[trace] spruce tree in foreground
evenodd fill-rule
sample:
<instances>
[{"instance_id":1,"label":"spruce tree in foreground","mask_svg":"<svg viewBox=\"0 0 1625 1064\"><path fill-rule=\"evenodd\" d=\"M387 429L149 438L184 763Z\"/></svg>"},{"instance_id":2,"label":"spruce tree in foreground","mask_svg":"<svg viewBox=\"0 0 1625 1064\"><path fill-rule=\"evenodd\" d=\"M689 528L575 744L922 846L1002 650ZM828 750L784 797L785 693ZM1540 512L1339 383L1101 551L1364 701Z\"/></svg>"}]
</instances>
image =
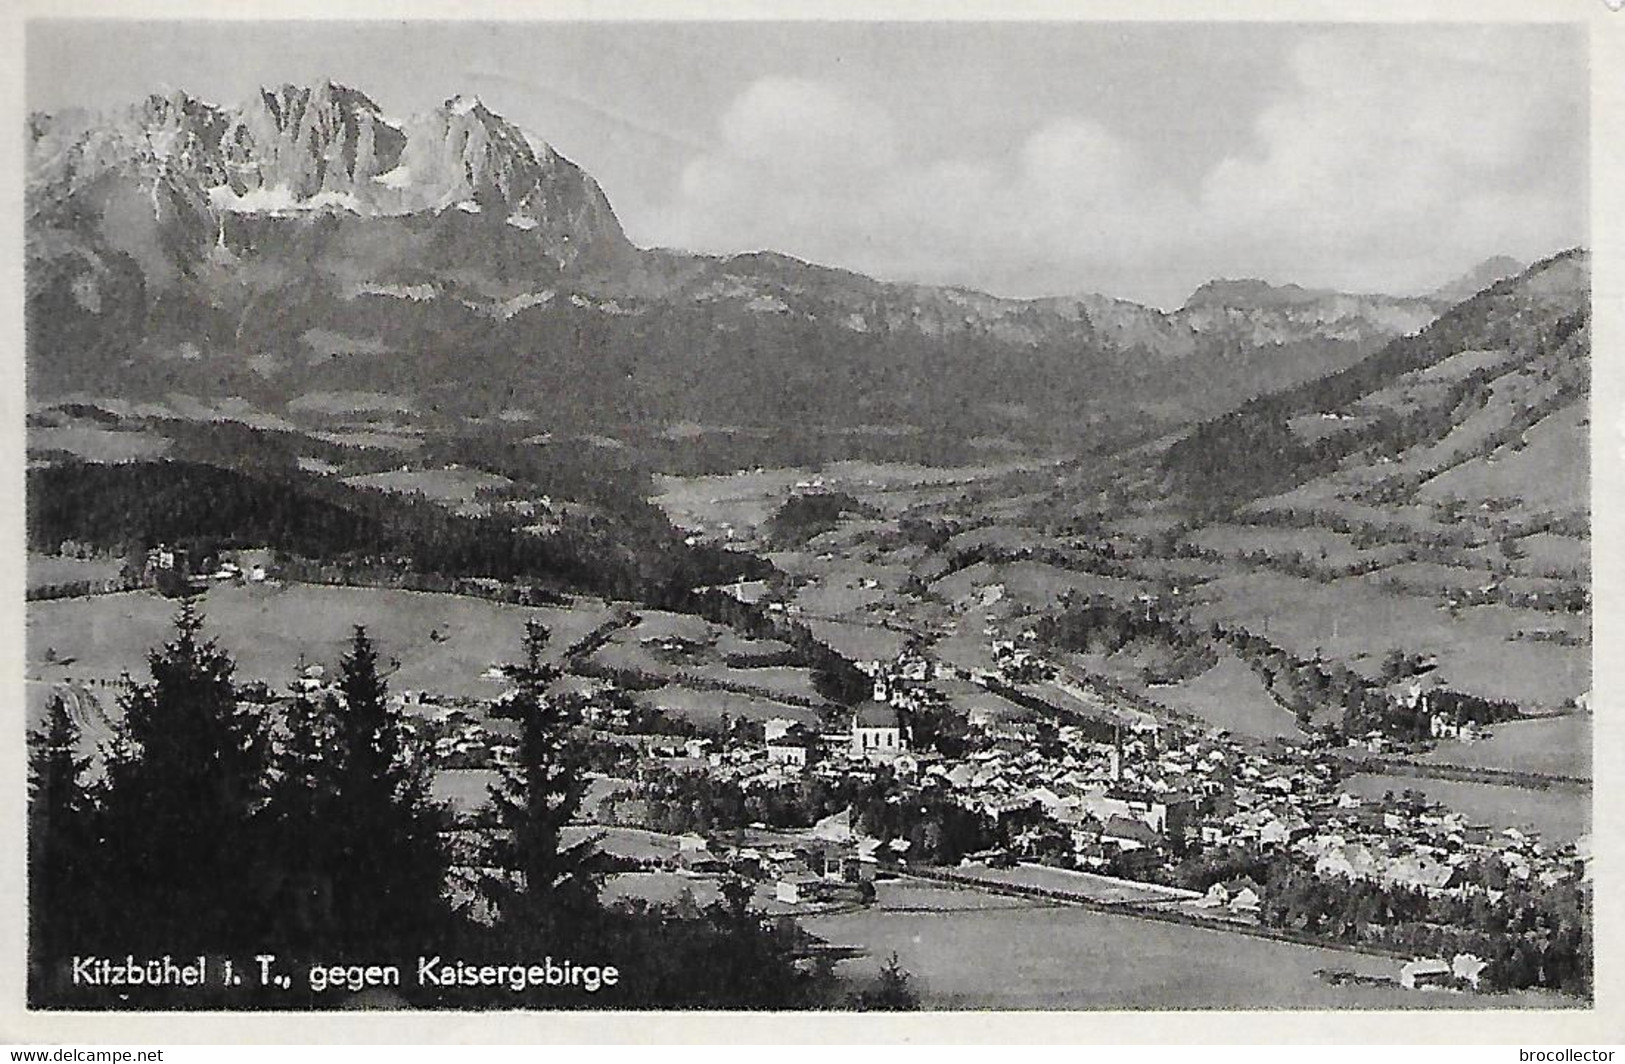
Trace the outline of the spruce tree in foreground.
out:
<instances>
[{"instance_id":1,"label":"spruce tree in foreground","mask_svg":"<svg viewBox=\"0 0 1625 1064\"><path fill-rule=\"evenodd\" d=\"M80 732L62 695L52 695L42 727L29 733L28 869L29 983L30 1000L38 1005L51 969L87 945L87 931L94 931L93 911L88 904L96 883L94 809L84 775L90 759L78 755Z\"/></svg>"},{"instance_id":2,"label":"spruce tree in foreground","mask_svg":"<svg viewBox=\"0 0 1625 1064\"><path fill-rule=\"evenodd\" d=\"M431 765L404 735L398 713L387 705L387 685L378 670L377 653L363 626L355 626L349 651L340 662L339 701L334 709L333 742L332 771L327 834L332 846L333 908L339 942L371 950L389 942L412 946L429 940L448 914L443 892L449 858L439 835L445 820L442 809L430 800Z\"/></svg>"},{"instance_id":3,"label":"spruce tree in foreground","mask_svg":"<svg viewBox=\"0 0 1625 1064\"><path fill-rule=\"evenodd\" d=\"M331 941L338 922L334 904L337 849L332 835L342 817L336 801L337 700L296 692L283 716L281 741L273 757L265 813L267 872L265 887L271 920L267 928L267 947L294 948Z\"/></svg>"},{"instance_id":4,"label":"spruce tree in foreground","mask_svg":"<svg viewBox=\"0 0 1625 1064\"><path fill-rule=\"evenodd\" d=\"M214 642L201 636L202 619L189 603L175 617L175 638L149 655L151 679L123 697L123 719L107 761L106 822L107 877L98 886L98 895L118 905L120 938L128 948L150 948L168 952L227 949L257 922L244 910L256 887L256 813L261 802L269 747L267 728L257 708L239 705L233 681L234 663Z\"/></svg>"},{"instance_id":5,"label":"spruce tree in foreground","mask_svg":"<svg viewBox=\"0 0 1625 1064\"><path fill-rule=\"evenodd\" d=\"M579 810L586 787L586 760L576 731L580 714L569 700L550 697L547 689L559 675L557 667L544 663L543 655L549 635L548 628L534 621L527 624L523 662L506 670L514 684L512 708L520 723L520 737L515 757L490 792L497 823L487 862L507 875L492 884L492 897L505 923L517 922L538 931L568 927L570 920L590 913L595 906L601 878L593 869L595 840L588 838L567 847L562 831Z\"/></svg>"}]
</instances>

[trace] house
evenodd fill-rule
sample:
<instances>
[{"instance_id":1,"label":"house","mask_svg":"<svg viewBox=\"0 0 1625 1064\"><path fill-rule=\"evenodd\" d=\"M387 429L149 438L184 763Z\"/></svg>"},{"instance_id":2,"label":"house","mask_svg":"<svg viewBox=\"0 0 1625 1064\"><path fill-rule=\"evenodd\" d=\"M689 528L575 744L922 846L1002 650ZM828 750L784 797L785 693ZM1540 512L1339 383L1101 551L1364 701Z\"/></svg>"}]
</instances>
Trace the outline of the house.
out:
<instances>
[{"instance_id":1,"label":"house","mask_svg":"<svg viewBox=\"0 0 1625 1064\"><path fill-rule=\"evenodd\" d=\"M1101 832L1102 841L1117 846L1119 850L1125 851L1154 848L1160 841L1159 834L1143 821L1122 816L1115 815L1107 819Z\"/></svg>"},{"instance_id":2,"label":"house","mask_svg":"<svg viewBox=\"0 0 1625 1064\"><path fill-rule=\"evenodd\" d=\"M1427 892L1440 891L1447 886L1454 873L1453 867L1426 853L1417 852L1394 858L1383 871L1381 878L1387 885L1417 888Z\"/></svg>"},{"instance_id":3,"label":"house","mask_svg":"<svg viewBox=\"0 0 1625 1064\"><path fill-rule=\"evenodd\" d=\"M247 581L259 583L265 581L276 567L276 553L269 547L238 549L232 559Z\"/></svg>"},{"instance_id":4,"label":"house","mask_svg":"<svg viewBox=\"0 0 1625 1064\"><path fill-rule=\"evenodd\" d=\"M1020 744L1032 743L1038 738L1039 732L1037 725L1029 722L1009 720L996 720L986 725L983 729L990 738Z\"/></svg>"},{"instance_id":5,"label":"house","mask_svg":"<svg viewBox=\"0 0 1625 1064\"><path fill-rule=\"evenodd\" d=\"M779 902L785 904L800 904L806 895L807 889L811 885L811 881L805 878L795 878L793 879L781 879L777 881L775 889L775 899Z\"/></svg>"},{"instance_id":6,"label":"house","mask_svg":"<svg viewBox=\"0 0 1625 1064\"><path fill-rule=\"evenodd\" d=\"M149 551L147 559L149 570L185 570L189 568L189 562L188 553L184 550L177 550L161 545Z\"/></svg>"},{"instance_id":7,"label":"house","mask_svg":"<svg viewBox=\"0 0 1625 1064\"><path fill-rule=\"evenodd\" d=\"M1487 966L1487 962L1473 954L1467 953L1454 955L1451 964L1451 969L1453 976L1473 989L1478 989L1482 972Z\"/></svg>"},{"instance_id":8,"label":"house","mask_svg":"<svg viewBox=\"0 0 1625 1064\"><path fill-rule=\"evenodd\" d=\"M1250 877L1245 877L1214 884L1203 898L1201 903L1205 907L1225 906L1236 916L1257 916L1261 907L1262 887Z\"/></svg>"},{"instance_id":9,"label":"house","mask_svg":"<svg viewBox=\"0 0 1625 1064\"><path fill-rule=\"evenodd\" d=\"M1131 802L1134 812L1154 830L1175 840L1185 839L1196 820L1196 802L1190 794L1181 792L1171 792L1167 794L1146 798L1143 810L1139 807L1141 803Z\"/></svg>"},{"instance_id":10,"label":"house","mask_svg":"<svg viewBox=\"0 0 1625 1064\"><path fill-rule=\"evenodd\" d=\"M850 753L853 758L869 760L889 760L907 749L906 737L901 719L896 709L878 702L870 701L859 705L853 712Z\"/></svg>"},{"instance_id":11,"label":"house","mask_svg":"<svg viewBox=\"0 0 1625 1064\"><path fill-rule=\"evenodd\" d=\"M1244 886L1235 892L1228 902L1228 908L1233 914L1248 916L1257 916L1261 907L1261 898L1256 890L1248 886Z\"/></svg>"},{"instance_id":12,"label":"house","mask_svg":"<svg viewBox=\"0 0 1625 1064\"><path fill-rule=\"evenodd\" d=\"M1193 903L1200 908L1227 908L1234 914L1240 916L1257 916L1261 907L1262 888L1248 876L1227 883L1217 882L1211 885L1206 893Z\"/></svg>"},{"instance_id":13,"label":"house","mask_svg":"<svg viewBox=\"0 0 1625 1064\"><path fill-rule=\"evenodd\" d=\"M804 768L814 756L819 746L819 739L800 723L790 722L788 727L774 729L775 733L767 737L766 752L769 763Z\"/></svg>"},{"instance_id":14,"label":"house","mask_svg":"<svg viewBox=\"0 0 1625 1064\"><path fill-rule=\"evenodd\" d=\"M706 852L685 852L677 854L676 862L679 868L691 873L702 875L717 875L727 873L730 869L728 863Z\"/></svg>"},{"instance_id":15,"label":"house","mask_svg":"<svg viewBox=\"0 0 1625 1064\"><path fill-rule=\"evenodd\" d=\"M768 762L776 764L781 764L804 769L808 762L809 747L804 743L781 741L768 744L766 748Z\"/></svg>"},{"instance_id":16,"label":"house","mask_svg":"<svg viewBox=\"0 0 1625 1064\"><path fill-rule=\"evenodd\" d=\"M1399 980L1401 986L1407 989L1419 990L1449 985L1454 978L1454 973L1451 965L1441 959L1425 959L1419 958L1408 962L1401 966Z\"/></svg>"}]
</instances>

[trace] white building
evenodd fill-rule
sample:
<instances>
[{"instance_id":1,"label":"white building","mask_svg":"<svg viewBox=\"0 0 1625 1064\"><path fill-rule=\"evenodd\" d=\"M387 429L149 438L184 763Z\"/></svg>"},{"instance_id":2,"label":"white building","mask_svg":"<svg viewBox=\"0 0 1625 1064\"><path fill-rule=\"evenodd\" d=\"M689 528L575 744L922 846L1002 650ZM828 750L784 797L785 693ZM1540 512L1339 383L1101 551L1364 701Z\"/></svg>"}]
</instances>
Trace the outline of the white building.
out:
<instances>
[{"instance_id":1,"label":"white building","mask_svg":"<svg viewBox=\"0 0 1625 1064\"><path fill-rule=\"evenodd\" d=\"M879 759L888 760L907 750L906 734L896 708L876 702L866 702L857 707L853 714L850 753L853 758L872 760Z\"/></svg>"}]
</instances>

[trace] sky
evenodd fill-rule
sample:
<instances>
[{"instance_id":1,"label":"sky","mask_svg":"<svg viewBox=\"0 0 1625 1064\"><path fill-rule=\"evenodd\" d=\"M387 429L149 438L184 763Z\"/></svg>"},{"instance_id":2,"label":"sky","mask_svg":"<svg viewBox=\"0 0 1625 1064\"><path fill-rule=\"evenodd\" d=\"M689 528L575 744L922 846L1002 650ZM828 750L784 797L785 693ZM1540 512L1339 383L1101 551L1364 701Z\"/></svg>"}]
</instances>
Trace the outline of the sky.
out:
<instances>
[{"instance_id":1,"label":"sky","mask_svg":"<svg viewBox=\"0 0 1625 1064\"><path fill-rule=\"evenodd\" d=\"M1556 25L1427 26L1284 23L703 23L148 22L32 21L25 41L30 109L109 108L178 88L216 104L238 104L262 85L329 79L364 90L388 115L403 118L459 93L474 95L596 176L628 234L637 244L722 253L768 249L893 280L958 284L1013 297L1098 292L1172 308L1212 277L1249 277L1350 291L1423 292L1497 253L1529 260L1587 241L1587 55L1583 29Z\"/></svg>"}]
</instances>

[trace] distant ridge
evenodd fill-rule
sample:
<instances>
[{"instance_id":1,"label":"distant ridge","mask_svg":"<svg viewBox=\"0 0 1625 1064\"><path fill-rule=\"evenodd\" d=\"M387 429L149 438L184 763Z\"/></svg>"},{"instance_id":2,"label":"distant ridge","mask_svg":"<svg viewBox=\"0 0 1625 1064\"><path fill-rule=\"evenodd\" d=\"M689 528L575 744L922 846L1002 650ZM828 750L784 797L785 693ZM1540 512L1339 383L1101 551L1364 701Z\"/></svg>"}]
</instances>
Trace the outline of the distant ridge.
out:
<instances>
[{"instance_id":1,"label":"distant ridge","mask_svg":"<svg viewBox=\"0 0 1625 1064\"><path fill-rule=\"evenodd\" d=\"M601 435L661 429L673 423L806 427L819 433L872 425L937 440L985 437L998 445L1107 447L1212 417L1248 399L1344 369L1394 338L1417 333L1451 306L1444 298L1357 295L1249 280L1210 281L1174 313L1100 295L1011 300L963 288L887 282L768 251L720 257L633 246L593 177L473 96L454 96L410 119L394 120L360 89L328 82L265 87L239 106L222 107L179 91L97 114L79 111L30 115L27 173L27 352L31 398L84 393L205 408L225 398L254 415L310 422L332 394L382 393L392 406L457 419L531 408Z\"/></svg>"},{"instance_id":2,"label":"distant ridge","mask_svg":"<svg viewBox=\"0 0 1625 1064\"><path fill-rule=\"evenodd\" d=\"M1428 294L1433 298L1454 303L1466 300L1499 281L1517 276L1525 271L1529 265L1509 256L1500 255L1486 259L1461 276Z\"/></svg>"}]
</instances>

